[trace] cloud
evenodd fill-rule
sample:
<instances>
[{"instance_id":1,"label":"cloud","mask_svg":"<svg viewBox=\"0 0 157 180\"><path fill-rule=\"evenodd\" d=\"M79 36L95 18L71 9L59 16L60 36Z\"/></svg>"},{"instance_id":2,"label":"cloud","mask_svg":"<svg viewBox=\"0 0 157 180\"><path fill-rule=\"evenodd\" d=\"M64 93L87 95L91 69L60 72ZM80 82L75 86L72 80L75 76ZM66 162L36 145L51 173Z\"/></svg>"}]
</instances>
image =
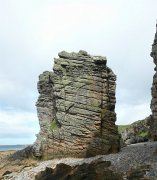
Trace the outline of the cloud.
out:
<instances>
[{"instance_id":1,"label":"cloud","mask_svg":"<svg viewBox=\"0 0 157 180\"><path fill-rule=\"evenodd\" d=\"M133 123L135 121L144 119L151 114L150 109L150 104L148 103L144 103L142 104L137 104L133 106L128 104L121 104L117 107L117 111L118 113L117 115L118 121L115 123L120 124L124 125Z\"/></svg>"},{"instance_id":2,"label":"cloud","mask_svg":"<svg viewBox=\"0 0 157 180\"><path fill-rule=\"evenodd\" d=\"M100 27L104 26L110 21L113 16L114 12L112 7L103 3L90 3L90 4L86 2L83 3L70 1L69 2L63 3L50 4L50 6L48 6L42 9L37 15L36 19L40 19L39 27L38 36L44 44L46 43L50 43L54 41L62 41L65 39L72 37L77 34L83 34L96 32L99 28L93 24L99 24ZM103 26L102 24L103 21Z\"/></svg>"},{"instance_id":3,"label":"cloud","mask_svg":"<svg viewBox=\"0 0 157 180\"><path fill-rule=\"evenodd\" d=\"M20 84L19 80L12 80L8 77L4 77L6 78L0 78L0 85L1 83L0 90L0 109L2 109L9 106L14 107L14 109L19 109L28 111L33 110L35 111L35 103L37 99L37 95L36 82L34 83L33 88L36 90L32 91L32 87L31 86L30 88L28 83L24 84L22 81Z\"/></svg>"},{"instance_id":4,"label":"cloud","mask_svg":"<svg viewBox=\"0 0 157 180\"><path fill-rule=\"evenodd\" d=\"M46 70L52 70L53 58L56 57L58 52L64 50L69 51L78 51L81 49L87 50L90 54L96 54L106 56L108 60L107 65L111 67L117 76L117 99L116 110L118 119L117 123L127 124L150 114L149 106L151 99L151 94L150 90L152 82L152 78L154 73L153 69L154 67L153 62L150 56L151 46L154 37L157 1L153 0L148 1L146 0L134 0L130 1L120 0L115 2L114 0L82 0L78 1L68 0L56 0L52 1L48 0L44 1L38 0L31 1L31 0L24 1L18 0L8 0L6 1L0 1L0 71L0 122L3 122L3 126L0 126L1 130L0 134L6 142L10 142L9 137L14 137L19 142L23 141L16 137L22 137L25 142L33 142L31 138L35 133L38 122L36 115L35 103L38 96L37 88L36 86L39 74Z\"/></svg>"},{"instance_id":5,"label":"cloud","mask_svg":"<svg viewBox=\"0 0 157 180\"><path fill-rule=\"evenodd\" d=\"M35 139L35 133L36 135L39 130L39 127L37 118L36 113L29 112L23 111L25 112L19 111L18 111L10 107L10 109L8 106L8 109L2 110L0 110L0 125L1 123L0 130L0 144L8 144L9 141L9 144L17 144L19 143L19 139L23 140L23 143L21 144L26 144L33 143L33 142ZM7 138L7 143L6 141Z\"/></svg>"}]
</instances>

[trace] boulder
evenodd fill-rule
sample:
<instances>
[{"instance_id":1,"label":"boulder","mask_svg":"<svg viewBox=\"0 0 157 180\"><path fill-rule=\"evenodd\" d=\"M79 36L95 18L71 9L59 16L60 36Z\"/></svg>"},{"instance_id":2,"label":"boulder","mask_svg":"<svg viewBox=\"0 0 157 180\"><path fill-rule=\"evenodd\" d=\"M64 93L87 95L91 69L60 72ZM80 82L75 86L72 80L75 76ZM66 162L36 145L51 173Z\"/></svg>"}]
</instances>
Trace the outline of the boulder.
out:
<instances>
[{"instance_id":1,"label":"boulder","mask_svg":"<svg viewBox=\"0 0 157 180\"><path fill-rule=\"evenodd\" d=\"M89 164L85 163L81 164L82 165L77 165L73 167L70 166L62 163L57 165L55 169L49 168L47 167L44 171L40 172L36 175L35 180L60 180L83 180L81 179L88 180L120 180L122 179L122 175L114 172L109 168L110 166L110 162L108 161L97 160Z\"/></svg>"}]
</instances>

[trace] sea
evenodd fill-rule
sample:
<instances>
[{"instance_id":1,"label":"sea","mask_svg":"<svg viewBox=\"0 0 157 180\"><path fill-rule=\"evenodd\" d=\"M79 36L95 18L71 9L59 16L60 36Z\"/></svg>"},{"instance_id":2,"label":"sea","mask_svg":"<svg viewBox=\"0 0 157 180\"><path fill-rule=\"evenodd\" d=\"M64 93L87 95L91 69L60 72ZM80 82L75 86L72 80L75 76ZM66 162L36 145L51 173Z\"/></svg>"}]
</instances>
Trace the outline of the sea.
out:
<instances>
[{"instance_id":1,"label":"sea","mask_svg":"<svg viewBox=\"0 0 157 180\"><path fill-rule=\"evenodd\" d=\"M28 146L29 145L0 145L0 151L6 151L13 150L18 151L16 150L21 150Z\"/></svg>"}]
</instances>

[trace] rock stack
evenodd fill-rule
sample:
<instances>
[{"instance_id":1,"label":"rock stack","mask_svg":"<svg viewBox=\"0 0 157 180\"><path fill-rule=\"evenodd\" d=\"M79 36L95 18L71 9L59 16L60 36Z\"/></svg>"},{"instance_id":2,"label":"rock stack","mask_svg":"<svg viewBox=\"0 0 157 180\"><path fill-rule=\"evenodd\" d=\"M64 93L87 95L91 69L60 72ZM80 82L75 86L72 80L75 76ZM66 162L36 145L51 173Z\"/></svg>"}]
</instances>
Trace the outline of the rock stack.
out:
<instances>
[{"instance_id":1,"label":"rock stack","mask_svg":"<svg viewBox=\"0 0 157 180\"><path fill-rule=\"evenodd\" d=\"M151 108L153 117L153 121L151 125L150 131L150 135L152 140L157 140L157 23L156 25L156 35L155 33L154 43L152 44L152 48L151 57L153 57L153 60L155 64L155 73L153 79L152 90L151 88L152 95Z\"/></svg>"},{"instance_id":2,"label":"rock stack","mask_svg":"<svg viewBox=\"0 0 157 180\"><path fill-rule=\"evenodd\" d=\"M116 76L110 68L106 66L107 61L106 57L89 55L86 51L81 50L79 53L68 53L63 51L58 54L59 58L54 60L53 72L44 72L39 76L38 89L40 95L36 104L40 127L40 131L37 137L37 139L33 146L34 152L34 156L42 156L47 159L51 158L70 157L86 157L109 153L118 152L120 147L119 142L119 138L117 126L115 124L116 119L115 106L116 100L115 96L116 80Z\"/></svg>"}]
</instances>

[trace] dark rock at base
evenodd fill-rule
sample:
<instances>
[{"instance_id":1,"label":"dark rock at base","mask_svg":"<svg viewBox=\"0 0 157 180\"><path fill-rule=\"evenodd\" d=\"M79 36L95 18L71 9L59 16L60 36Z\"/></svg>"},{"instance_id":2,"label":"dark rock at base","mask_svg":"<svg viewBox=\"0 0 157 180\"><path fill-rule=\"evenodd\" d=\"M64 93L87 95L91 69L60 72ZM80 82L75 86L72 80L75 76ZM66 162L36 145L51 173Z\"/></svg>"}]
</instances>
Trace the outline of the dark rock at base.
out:
<instances>
[{"instance_id":1,"label":"dark rock at base","mask_svg":"<svg viewBox=\"0 0 157 180\"><path fill-rule=\"evenodd\" d=\"M131 168L129 172L127 174L127 179L130 180L154 180L156 179L155 175L151 170L151 166L149 165L144 165L140 166Z\"/></svg>"},{"instance_id":2,"label":"dark rock at base","mask_svg":"<svg viewBox=\"0 0 157 180\"><path fill-rule=\"evenodd\" d=\"M33 148L30 144L30 146L28 146L25 148L21 150L16 151L16 152L9 157L10 160L22 160L26 158L31 158L33 155Z\"/></svg>"},{"instance_id":3,"label":"dark rock at base","mask_svg":"<svg viewBox=\"0 0 157 180\"><path fill-rule=\"evenodd\" d=\"M45 169L46 170L41 172L36 175L35 180L122 180L122 176L120 174L114 173L111 169L110 171L109 166L112 164L108 161L103 161L100 159L89 163L91 164L84 163L81 165L79 165L72 167L68 165L62 163L57 165L55 169L49 168L48 167Z\"/></svg>"},{"instance_id":4,"label":"dark rock at base","mask_svg":"<svg viewBox=\"0 0 157 180\"><path fill-rule=\"evenodd\" d=\"M7 170L2 176L4 176L12 173L12 172Z\"/></svg>"}]
</instances>

